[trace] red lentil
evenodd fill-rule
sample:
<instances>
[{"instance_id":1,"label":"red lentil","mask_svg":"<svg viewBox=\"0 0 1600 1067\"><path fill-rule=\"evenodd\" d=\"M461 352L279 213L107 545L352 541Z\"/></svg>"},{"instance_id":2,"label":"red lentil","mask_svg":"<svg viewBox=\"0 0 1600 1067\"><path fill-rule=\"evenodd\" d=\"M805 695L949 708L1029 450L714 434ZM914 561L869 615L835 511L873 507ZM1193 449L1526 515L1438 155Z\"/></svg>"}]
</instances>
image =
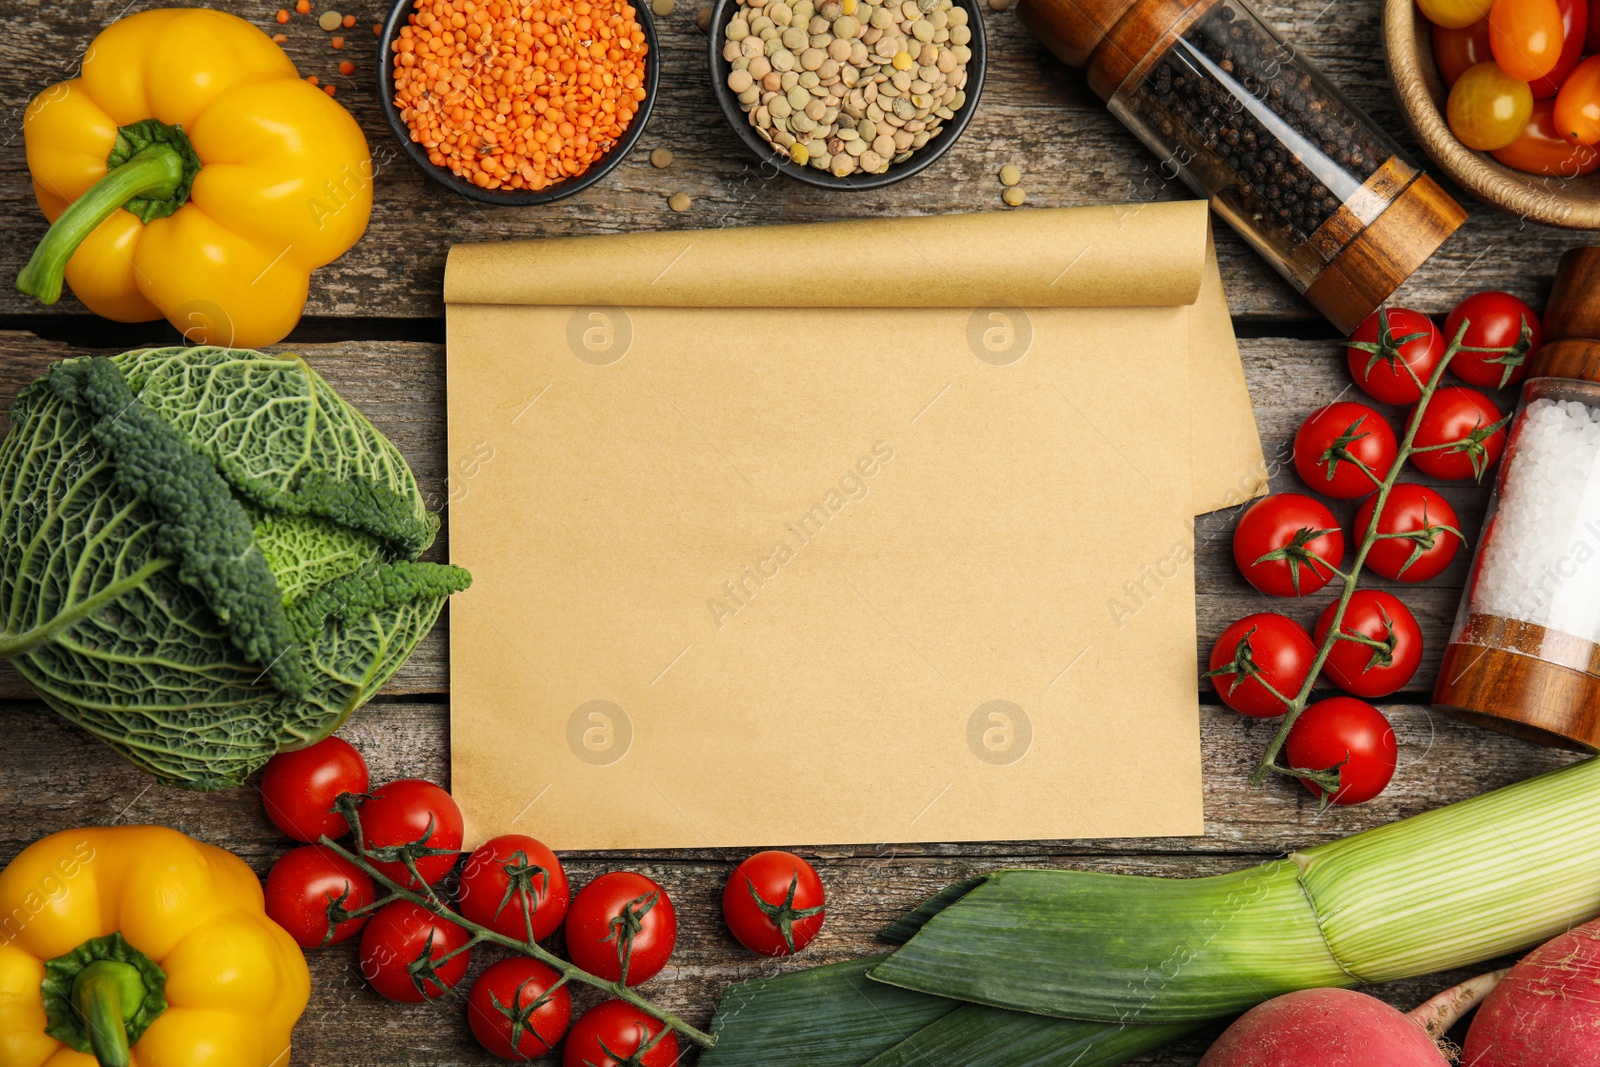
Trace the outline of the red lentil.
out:
<instances>
[{"instance_id":1,"label":"red lentil","mask_svg":"<svg viewBox=\"0 0 1600 1067\"><path fill-rule=\"evenodd\" d=\"M646 42L634 8L625 0L415 0L415 9L394 42L396 101L415 141L427 149L430 161L483 188L538 190L583 173L622 137L644 98Z\"/></svg>"},{"instance_id":2,"label":"red lentil","mask_svg":"<svg viewBox=\"0 0 1600 1067\"><path fill-rule=\"evenodd\" d=\"M286 24L290 19L290 12L286 9L279 9L276 14L276 21L280 24Z\"/></svg>"},{"instance_id":3,"label":"red lentil","mask_svg":"<svg viewBox=\"0 0 1600 1067\"><path fill-rule=\"evenodd\" d=\"M344 48L345 40L342 36L336 36L331 39L331 47L336 50L340 50Z\"/></svg>"},{"instance_id":4,"label":"red lentil","mask_svg":"<svg viewBox=\"0 0 1600 1067\"><path fill-rule=\"evenodd\" d=\"M352 61L346 60L340 63L338 68L341 74L348 77L354 74L355 70L355 65Z\"/></svg>"},{"instance_id":5,"label":"red lentil","mask_svg":"<svg viewBox=\"0 0 1600 1067\"><path fill-rule=\"evenodd\" d=\"M347 29L355 27L357 21L355 16L347 14L342 18L342 26Z\"/></svg>"},{"instance_id":6,"label":"red lentil","mask_svg":"<svg viewBox=\"0 0 1600 1067\"><path fill-rule=\"evenodd\" d=\"M296 11L301 14L309 14L311 10L311 5L309 0L297 0L295 7Z\"/></svg>"},{"instance_id":7,"label":"red lentil","mask_svg":"<svg viewBox=\"0 0 1600 1067\"><path fill-rule=\"evenodd\" d=\"M332 98L336 92L336 86L332 84L329 84L323 87L324 92Z\"/></svg>"},{"instance_id":8,"label":"red lentil","mask_svg":"<svg viewBox=\"0 0 1600 1067\"><path fill-rule=\"evenodd\" d=\"M314 74L307 76L305 80L312 86L317 86L320 84L320 80L318 76Z\"/></svg>"},{"instance_id":9,"label":"red lentil","mask_svg":"<svg viewBox=\"0 0 1600 1067\"><path fill-rule=\"evenodd\" d=\"M281 33L277 33L272 35L271 39L275 44L282 45L286 43L288 39L286 35Z\"/></svg>"}]
</instances>

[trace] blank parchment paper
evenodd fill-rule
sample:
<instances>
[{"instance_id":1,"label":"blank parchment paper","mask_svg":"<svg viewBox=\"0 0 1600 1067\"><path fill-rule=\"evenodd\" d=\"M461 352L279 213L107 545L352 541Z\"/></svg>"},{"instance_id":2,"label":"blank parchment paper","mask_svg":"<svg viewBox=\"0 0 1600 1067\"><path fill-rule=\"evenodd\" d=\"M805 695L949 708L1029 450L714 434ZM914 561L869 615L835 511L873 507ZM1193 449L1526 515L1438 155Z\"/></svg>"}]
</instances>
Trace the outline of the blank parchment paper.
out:
<instances>
[{"instance_id":1,"label":"blank parchment paper","mask_svg":"<svg viewBox=\"0 0 1600 1067\"><path fill-rule=\"evenodd\" d=\"M1193 203L457 246L447 269L451 558L475 576L451 610L453 791L467 815L471 841L520 830L562 849L1174 835L1202 833L1192 557L1192 515L1258 493L1261 457L1209 245L1205 205ZM1191 435L1207 451L1204 477L1191 461Z\"/></svg>"}]
</instances>

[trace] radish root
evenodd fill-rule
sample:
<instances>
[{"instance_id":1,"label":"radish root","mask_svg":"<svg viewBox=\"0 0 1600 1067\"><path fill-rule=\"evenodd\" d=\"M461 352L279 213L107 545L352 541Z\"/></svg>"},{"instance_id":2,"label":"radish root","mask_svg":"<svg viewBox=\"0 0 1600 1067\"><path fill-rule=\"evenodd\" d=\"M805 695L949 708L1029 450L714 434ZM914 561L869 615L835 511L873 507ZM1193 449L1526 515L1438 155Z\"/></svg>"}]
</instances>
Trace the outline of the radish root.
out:
<instances>
[{"instance_id":1,"label":"radish root","mask_svg":"<svg viewBox=\"0 0 1600 1067\"><path fill-rule=\"evenodd\" d=\"M1408 1018L1419 1025L1436 1041L1441 1040L1446 1032L1468 1012L1477 1006L1500 982L1510 972L1508 968L1480 975L1436 995L1407 1014Z\"/></svg>"}]
</instances>

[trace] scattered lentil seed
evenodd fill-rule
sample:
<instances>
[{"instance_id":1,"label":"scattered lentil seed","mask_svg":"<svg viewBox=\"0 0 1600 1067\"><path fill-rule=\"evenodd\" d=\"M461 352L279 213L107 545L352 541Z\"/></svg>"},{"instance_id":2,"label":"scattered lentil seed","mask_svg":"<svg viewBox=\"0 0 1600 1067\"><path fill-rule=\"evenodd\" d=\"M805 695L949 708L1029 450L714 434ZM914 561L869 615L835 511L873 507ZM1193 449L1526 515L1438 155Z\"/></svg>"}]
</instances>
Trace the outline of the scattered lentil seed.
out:
<instances>
[{"instance_id":1,"label":"scattered lentil seed","mask_svg":"<svg viewBox=\"0 0 1600 1067\"><path fill-rule=\"evenodd\" d=\"M659 169L664 169L672 164L674 157L672 150L662 147L653 150L649 157L650 163L655 167Z\"/></svg>"},{"instance_id":2,"label":"scattered lentil seed","mask_svg":"<svg viewBox=\"0 0 1600 1067\"><path fill-rule=\"evenodd\" d=\"M335 96L336 90L336 86L332 84L323 86L323 90L327 95L331 97Z\"/></svg>"},{"instance_id":3,"label":"scattered lentil seed","mask_svg":"<svg viewBox=\"0 0 1600 1067\"><path fill-rule=\"evenodd\" d=\"M341 22L342 26L347 29L353 28L356 24L356 16L347 14L343 18Z\"/></svg>"},{"instance_id":4,"label":"scattered lentil seed","mask_svg":"<svg viewBox=\"0 0 1600 1067\"><path fill-rule=\"evenodd\" d=\"M999 181L1003 186L1010 187L1016 186L1020 183L1022 175L1020 169L1016 165L1008 164L1001 167L998 174Z\"/></svg>"},{"instance_id":5,"label":"scattered lentil seed","mask_svg":"<svg viewBox=\"0 0 1600 1067\"><path fill-rule=\"evenodd\" d=\"M1025 203L1026 197L1025 191L1019 186L1011 186L1005 188L1002 193L1002 199L1008 206L1017 207L1021 206Z\"/></svg>"},{"instance_id":6,"label":"scattered lentil seed","mask_svg":"<svg viewBox=\"0 0 1600 1067\"><path fill-rule=\"evenodd\" d=\"M336 11L330 10L325 12L318 18L318 24L323 31L331 32L336 29L341 25L342 17L340 13Z\"/></svg>"},{"instance_id":7,"label":"scattered lentil seed","mask_svg":"<svg viewBox=\"0 0 1600 1067\"><path fill-rule=\"evenodd\" d=\"M703 32L709 31L711 18L712 9L708 7L703 7L697 11L696 18L696 23L699 29Z\"/></svg>"},{"instance_id":8,"label":"scattered lentil seed","mask_svg":"<svg viewBox=\"0 0 1600 1067\"><path fill-rule=\"evenodd\" d=\"M288 10L284 9L279 9L276 13L276 21L280 24L285 24L289 22L290 18L290 14Z\"/></svg>"},{"instance_id":9,"label":"scattered lentil seed","mask_svg":"<svg viewBox=\"0 0 1600 1067\"><path fill-rule=\"evenodd\" d=\"M1013 0L989 0L989 5L991 9L997 12L1003 12L1009 10L1013 4Z\"/></svg>"},{"instance_id":10,"label":"scattered lentil seed","mask_svg":"<svg viewBox=\"0 0 1600 1067\"><path fill-rule=\"evenodd\" d=\"M277 33L272 35L271 39L275 44L282 45L286 43L288 39L286 35L281 33Z\"/></svg>"},{"instance_id":11,"label":"scattered lentil seed","mask_svg":"<svg viewBox=\"0 0 1600 1067\"><path fill-rule=\"evenodd\" d=\"M316 86L320 85L320 80L318 76L314 74L307 76L305 80L312 86Z\"/></svg>"},{"instance_id":12,"label":"scattered lentil seed","mask_svg":"<svg viewBox=\"0 0 1600 1067\"><path fill-rule=\"evenodd\" d=\"M338 68L341 74L348 77L354 74L355 70L355 65L352 61L346 60L340 63Z\"/></svg>"},{"instance_id":13,"label":"scattered lentil seed","mask_svg":"<svg viewBox=\"0 0 1600 1067\"><path fill-rule=\"evenodd\" d=\"M659 17L665 17L669 16L673 13L675 6L674 0L652 0L651 5L651 9L654 14Z\"/></svg>"},{"instance_id":14,"label":"scattered lentil seed","mask_svg":"<svg viewBox=\"0 0 1600 1067\"><path fill-rule=\"evenodd\" d=\"M382 38L382 23L374 23L373 28L374 36Z\"/></svg>"},{"instance_id":15,"label":"scattered lentil seed","mask_svg":"<svg viewBox=\"0 0 1600 1067\"><path fill-rule=\"evenodd\" d=\"M300 14L309 14L311 10L311 5L309 0L297 0L295 7L296 12Z\"/></svg>"},{"instance_id":16,"label":"scattered lentil seed","mask_svg":"<svg viewBox=\"0 0 1600 1067\"><path fill-rule=\"evenodd\" d=\"M346 40L341 36L334 36L330 43L332 48L336 50L342 50Z\"/></svg>"},{"instance_id":17,"label":"scattered lentil seed","mask_svg":"<svg viewBox=\"0 0 1600 1067\"><path fill-rule=\"evenodd\" d=\"M681 191L672 194L668 200L668 206L672 211L680 213L687 212L691 206L692 202L688 194Z\"/></svg>"}]
</instances>

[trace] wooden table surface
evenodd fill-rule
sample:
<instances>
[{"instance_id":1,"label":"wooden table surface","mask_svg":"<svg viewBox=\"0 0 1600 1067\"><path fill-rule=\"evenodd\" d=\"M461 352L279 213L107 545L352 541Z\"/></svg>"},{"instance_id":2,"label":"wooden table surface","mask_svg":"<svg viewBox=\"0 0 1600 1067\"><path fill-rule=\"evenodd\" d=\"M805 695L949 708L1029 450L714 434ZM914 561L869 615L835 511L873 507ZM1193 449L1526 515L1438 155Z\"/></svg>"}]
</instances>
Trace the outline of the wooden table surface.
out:
<instances>
[{"instance_id":1,"label":"wooden table surface","mask_svg":"<svg viewBox=\"0 0 1600 1067\"><path fill-rule=\"evenodd\" d=\"M376 99L372 26L385 12L371 0L344 8L359 19L342 54L307 16L282 27L300 71L330 81L365 129L379 163L371 228L356 249L314 277L307 317L289 341L402 448L426 492L442 498L445 456L441 281L445 251L455 241L1004 209L994 174L1006 162L1022 167L1030 205L1060 206L1187 197L1068 71L1040 48L1010 12L986 14L991 46L989 78L974 120L958 146L924 174L881 191L846 195L761 178L714 106L693 2L661 20L662 94L638 149L597 188L548 208L490 208L465 201L426 180L394 147ZM1065 866L1166 875L1219 873L1433 808L1568 762L1572 757L1465 726L1428 708L1427 695L1466 571L1462 557L1436 581L1404 593L1423 625L1429 651L1418 679L1387 706L1400 740L1401 769L1383 797L1355 809L1324 812L1299 787L1277 781L1252 790L1246 778L1271 729L1209 704L1202 709L1207 827L1204 838L821 847L779 841L813 858L831 891L828 925L802 959L779 965L751 958L726 935L719 914L721 885L737 858L714 850L570 856L575 885L603 870L633 865L661 881L678 905L682 935L671 966L645 989L696 1024L708 1021L724 985L775 971L881 951L873 932L944 884L999 865ZM156 785L53 716L7 668L0 677L0 865L42 834L87 823L160 822L234 850L263 874L286 845L265 820L253 788L203 796ZM1286 456L1294 428L1310 410L1344 392L1349 382L1333 331L1232 234L1219 230L1219 254L1276 489L1300 488ZM295 1063L310 1066L483 1064L458 1005L392 1006L361 986L351 945L312 954L312 1005L296 1033ZM47 83L68 76L97 29L127 10L121 0L12 0L1 55L0 195L9 239L0 243L0 276L13 277L44 228L30 193L19 122L27 100ZM1438 316L1471 291L1500 287L1541 303L1560 252L1591 237L1525 223L1468 201L1472 219L1401 292L1399 300ZM341 732L367 755L376 782L403 775L448 779L446 618L382 695ZM1261 9L1386 129L1403 129L1384 79L1378 0L1275 0ZM8 288L0 289L0 397L8 398L48 362L77 352L175 341L165 325L123 326L97 321L70 297L45 310ZM1197 520L1198 660L1228 621L1268 605L1239 579L1228 550L1231 512ZM1485 491L1456 483L1442 486L1470 534L1482 520ZM1457 976L1384 986L1380 994L1407 1007ZM1205 1041L1197 1038L1136 1062L1170 1067L1195 1064ZM217 2L275 33L271 4ZM682 189L694 198L689 213L670 213L665 197ZM1308 625L1327 598L1286 606ZM665 145L676 154L668 169L651 167L648 150ZM351 78L335 72L341 58L357 62ZM825 286L825 263L809 270Z\"/></svg>"}]
</instances>

